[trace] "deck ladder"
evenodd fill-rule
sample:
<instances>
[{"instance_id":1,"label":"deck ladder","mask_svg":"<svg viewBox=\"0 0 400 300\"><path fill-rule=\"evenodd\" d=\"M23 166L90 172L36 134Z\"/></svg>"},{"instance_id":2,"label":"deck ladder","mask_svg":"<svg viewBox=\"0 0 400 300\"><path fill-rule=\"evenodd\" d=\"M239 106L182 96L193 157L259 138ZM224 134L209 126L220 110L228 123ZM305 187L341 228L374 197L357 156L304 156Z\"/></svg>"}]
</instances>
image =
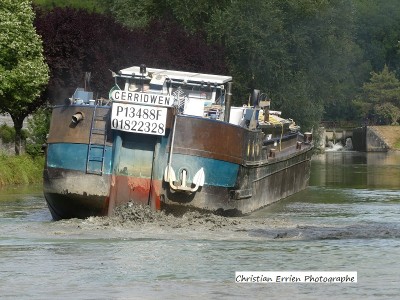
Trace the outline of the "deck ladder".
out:
<instances>
[{"instance_id":1,"label":"deck ladder","mask_svg":"<svg viewBox=\"0 0 400 300\"><path fill-rule=\"evenodd\" d=\"M104 171L104 160L106 152L107 131L106 128L108 117L109 110L106 110L106 113L99 113L97 104L94 108L90 131L88 149L86 167L86 174L93 174L102 175Z\"/></svg>"}]
</instances>

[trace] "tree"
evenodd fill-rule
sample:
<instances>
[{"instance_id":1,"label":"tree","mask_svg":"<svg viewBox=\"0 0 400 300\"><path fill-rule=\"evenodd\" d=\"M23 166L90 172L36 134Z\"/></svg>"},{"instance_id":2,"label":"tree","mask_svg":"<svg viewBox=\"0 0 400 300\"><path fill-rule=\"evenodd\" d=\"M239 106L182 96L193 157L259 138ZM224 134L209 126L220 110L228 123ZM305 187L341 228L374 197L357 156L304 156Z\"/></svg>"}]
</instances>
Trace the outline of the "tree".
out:
<instances>
[{"instance_id":1,"label":"tree","mask_svg":"<svg viewBox=\"0 0 400 300\"><path fill-rule=\"evenodd\" d=\"M354 110L351 105L351 101L362 84L364 77L363 75L366 71L362 57L362 49L356 44L356 21L354 15L354 6L352 0L345 0L325 1L325 0L307 1L311 6L305 6L307 2L287 1L291 6L290 13L287 19L291 20L291 47L294 51L294 65L302 71L295 76L300 75L300 83L309 85L308 96L316 106L323 109L321 117L325 120L352 120ZM308 106L306 100L303 107L308 110L314 110L313 106ZM285 104L290 109L290 102ZM306 117L309 112L305 112Z\"/></svg>"},{"instance_id":2,"label":"tree","mask_svg":"<svg viewBox=\"0 0 400 300\"><path fill-rule=\"evenodd\" d=\"M129 43L132 39L132 33L110 17L92 12L70 8L61 8L57 7L49 11L36 9L35 25L38 32L42 37L45 57L50 69L50 79L42 98L52 104L58 104L63 103L64 99L71 96L77 87L84 87L85 72L91 72L90 89L95 92L95 97L108 97L108 92L113 83L110 70L118 70L121 66L125 67L128 61L137 57L134 49L135 43Z\"/></svg>"},{"instance_id":3,"label":"tree","mask_svg":"<svg viewBox=\"0 0 400 300\"><path fill-rule=\"evenodd\" d=\"M325 109L327 113L344 111L343 107L354 97L352 92L356 89L361 59L360 49L355 43L355 34L352 2L348 0L333 1L321 0L298 1L290 0L251 0L245 1L233 0L228 8L214 14L208 28L210 39L221 41L226 48L231 73L235 79L236 91L240 96L236 103L245 103L250 89L258 88L270 95L274 109L282 109L287 117L294 117L306 131L319 124ZM338 107L334 111L331 107Z\"/></svg>"},{"instance_id":4,"label":"tree","mask_svg":"<svg viewBox=\"0 0 400 300\"><path fill-rule=\"evenodd\" d=\"M110 89L114 83L110 70L118 71L123 68L144 63L150 67L161 68L169 68L188 71L220 73L224 73L226 69L223 50L215 45L208 45L204 34L200 33L189 34L173 20L165 19L153 20L144 28L131 30L119 23L109 16L87 11L68 8L55 8L50 11L37 10L36 26L43 39L45 56L50 68L51 78L44 96L50 103L60 103L67 97L71 96L76 88L84 86L84 72L91 72L92 81L90 85L95 97L107 97Z\"/></svg>"},{"instance_id":5,"label":"tree","mask_svg":"<svg viewBox=\"0 0 400 300\"><path fill-rule=\"evenodd\" d=\"M398 52L399 48L398 44L400 28L400 8L398 0L353 0L355 7L355 15L357 22L357 42L363 50L363 55L366 63L370 65L369 71L365 73L364 81L368 81L369 72L373 71L378 72L386 65L392 70L399 74L400 70L400 56Z\"/></svg>"},{"instance_id":6,"label":"tree","mask_svg":"<svg viewBox=\"0 0 400 300\"><path fill-rule=\"evenodd\" d=\"M375 106L375 112L378 119L378 123L386 125L399 125L398 121L400 117L400 111L399 107L395 106L391 103L384 103Z\"/></svg>"},{"instance_id":7,"label":"tree","mask_svg":"<svg viewBox=\"0 0 400 300\"><path fill-rule=\"evenodd\" d=\"M355 98L354 103L357 108L358 108L359 114L362 118L367 119L374 124L389 125L397 125L400 117L400 82L396 77L395 72L391 72L386 64L380 73L371 72L371 80L363 85L362 93Z\"/></svg>"},{"instance_id":8,"label":"tree","mask_svg":"<svg viewBox=\"0 0 400 300\"><path fill-rule=\"evenodd\" d=\"M219 13L228 7L231 1L227 0L199 0L195 1L189 0L165 0L167 6L176 20L187 30L192 32L197 31L202 31L210 22L212 18L215 13Z\"/></svg>"},{"instance_id":9,"label":"tree","mask_svg":"<svg viewBox=\"0 0 400 300\"><path fill-rule=\"evenodd\" d=\"M30 156L34 157L39 155L43 152L42 149L43 144L45 144L47 139L47 135L49 131L51 115L51 110L47 107L42 107L35 111L35 112L32 116L28 121L26 151Z\"/></svg>"},{"instance_id":10,"label":"tree","mask_svg":"<svg viewBox=\"0 0 400 300\"><path fill-rule=\"evenodd\" d=\"M2 0L0 3L0 113L9 113L14 123L15 133L15 154L20 155L20 145L22 125L25 118L42 104L38 99L48 80L48 67L44 60L41 40L33 25L34 14L32 9L28 0Z\"/></svg>"},{"instance_id":11,"label":"tree","mask_svg":"<svg viewBox=\"0 0 400 300\"><path fill-rule=\"evenodd\" d=\"M235 80L234 90L237 96L234 100L236 104L240 104L247 103L248 94L255 88L260 89L265 92L274 93L279 82L283 81L290 76L290 63L287 50L287 37L284 26L280 9L275 5L274 1L260 1L256 0L242 1L232 1L231 5L226 9L214 14L210 23L208 26L209 40L218 41L224 45L227 50L228 60L232 75Z\"/></svg>"},{"instance_id":12,"label":"tree","mask_svg":"<svg viewBox=\"0 0 400 300\"><path fill-rule=\"evenodd\" d=\"M85 9L89 11L104 12L105 10L103 3L109 1L110 0L83 0L85 1L79 0L33 0L32 2L36 5L42 7L46 9L52 9L56 7L70 7L82 9Z\"/></svg>"},{"instance_id":13,"label":"tree","mask_svg":"<svg viewBox=\"0 0 400 300\"><path fill-rule=\"evenodd\" d=\"M152 21L167 18L173 20L179 23L181 27L189 32L202 31L210 20L214 13L223 9L229 4L230 0L199 0L195 1L189 0L96 0L101 3L100 6L105 8L105 11L112 15L117 21L130 28L143 28L150 24Z\"/></svg>"},{"instance_id":14,"label":"tree","mask_svg":"<svg viewBox=\"0 0 400 300\"><path fill-rule=\"evenodd\" d=\"M152 0L99 0L102 6L105 7L106 12L112 16L120 23L127 27L132 29L145 27L162 11L161 6L164 7L162 3L166 1L157 1L159 3L155 3L156 1Z\"/></svg>"}]
</instances>

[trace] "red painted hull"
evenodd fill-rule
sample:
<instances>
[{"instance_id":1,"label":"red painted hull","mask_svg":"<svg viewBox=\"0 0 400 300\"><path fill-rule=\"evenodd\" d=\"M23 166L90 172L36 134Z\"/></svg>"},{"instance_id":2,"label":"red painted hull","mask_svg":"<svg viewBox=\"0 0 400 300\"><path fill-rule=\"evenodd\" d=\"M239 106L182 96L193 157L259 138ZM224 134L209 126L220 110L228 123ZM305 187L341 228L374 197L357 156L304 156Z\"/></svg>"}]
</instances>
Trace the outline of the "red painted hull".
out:
<instances>
[{"instance_id":1,"label":"red painted hull","mask_svg":"<svg viewBox=\"0 0 400 300\"><path fill-rule=\"evenodd\" d=\"M115 207L130 202L151 206L154 210L171 208L175 211L179 209L196 209L212 211L227 215L237 215L246 214L302 190L308 185L312 147L309 143L304 143L300 134L290 134L280 139L280 146L276 150L273 142L264 143L265 133L260 130L250 130L224 122L203 118L179 115L176 119L175 145L171 148L172 130L169 123L165 136L158 137L126 132L116 132L108 133L104 145L104 154L96 168L87 168L93 142L92 131L95 118L94 108L89 106L56 107L53 112L52 126L48 140L46 167L44 173L44 194L54 219L112 215ZM196 191L192 192L174 190L169 181L165 181L164 172L172 157L173 168L179 185L182 170L186 170L188 175L187 188L192 188L195 175L200 169L204 170L204 182ZM79 110L87 117L76 126L70 126L70 117ZM100 122L104 132L110 131L110 124L105 117ZM101 112L106 115L110 109L102 106ZM172 120L172 114L167 118Z\"/></svg>"}]
</instances>

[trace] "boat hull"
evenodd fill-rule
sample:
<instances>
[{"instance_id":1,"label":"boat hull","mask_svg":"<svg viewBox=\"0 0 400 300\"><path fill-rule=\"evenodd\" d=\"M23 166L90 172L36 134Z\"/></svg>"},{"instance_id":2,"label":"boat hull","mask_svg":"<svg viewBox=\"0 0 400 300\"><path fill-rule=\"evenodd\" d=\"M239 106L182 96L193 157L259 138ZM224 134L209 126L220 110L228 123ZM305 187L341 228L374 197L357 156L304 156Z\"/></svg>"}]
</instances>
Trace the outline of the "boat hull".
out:
<instances>
[{"instance_id":1,"label":"boat hull","mask_svg":"<svg viewBox=\"0 0 400 300\"><path fill-rule=\"evenodd\" d=\"M245 215L303 190L308 186L310 170L310 153L305 152L289 159L272 164L256 168L241 168L242 178L241 183L245 182L245 178L254 178L250 184L251 189L236 189L229 187L207 185L202 187L199 192L191 195L172 191L163 181L153 181L125 176L103 176L89 175L81 172L61 170L46 170L44 177L44 194L53 218L57 220L69 218L86 218L92 216L111 216L114 208L130 201L145 205L152 205L154 209L162 209L176 212L191 209L196 209L214 212L226 216L236 216ZM149 197L150 185L158 186L153 190L157 195ZM55 178L54 174L62 172L62 177ZM280 166L277 171L277 165L285 163L285 166Z\"/></svg>"},{"instance_id":2,"label":"boat hull","mask_svg":"<svg viewBox=\"0 0 400 300\"><path fill-rule=\"evenodd\" d=\"M264 165L252 167L239 166L237 182L234 187L228 187L207 185L203 187L200 192L192 195L191 197L182 193L173 192L169 189L166 190L166 195L162 204L167 210L170 205L175 209L179 206L183 206L187 208L196 208L204 210L216 212L221 215L236 216L247 214L294 194L306 188L309 182L312 150L308 149L290 157L286 157Z\"/></svg>"},{"instance_id":3,"label":"boat hull","mask_svg":"<svg viewBox=\"0 0 400 300\"><path fill-rule=\"evenodd\" d=\"M162 136L152 136L111 130L109 118L111 107L79 106L59 106L53 109L52 121L46 153L46 164L44 172L44 194L50 210L54 219L77 218L112 215L114 208L128 202L149 205L155 210L164 209L176 212L180 210L195 209L210 211L225 215L241 215L246 214L305 189L309 182L312 145L303 142L302 134L292 134L280 139L279 147L273 144L262 142L266 134L260 130L251 130L225 122L184 115L173 116L172 110L168 110L166 133ZM79 124L71 124L70 117L78 112L86 117ZM178 177L171 181L166 177L168 166ZM202 183L195 188L195 177L202 172L204 176ZM93 137L94 127L99 131L104 131L103 135ZM103 117L100 121L95 121L100 111ZM187 177L182 178L184 170Z\"/></svg>"},{"instance_id":4,"label":"boat hull","mask_svg":"<svg viewBox=\"0 0 400 300\"><path fill-rule=\"evenodd\" d=\"M44 187L44 195L50 211L54 220L73 218L86 218L92 216L105 216L109 214L109 196L110 176L99 176L91 174L87 174L81 171L53 168L45 168L43 177Z\"/></svg>"}]
</instances>

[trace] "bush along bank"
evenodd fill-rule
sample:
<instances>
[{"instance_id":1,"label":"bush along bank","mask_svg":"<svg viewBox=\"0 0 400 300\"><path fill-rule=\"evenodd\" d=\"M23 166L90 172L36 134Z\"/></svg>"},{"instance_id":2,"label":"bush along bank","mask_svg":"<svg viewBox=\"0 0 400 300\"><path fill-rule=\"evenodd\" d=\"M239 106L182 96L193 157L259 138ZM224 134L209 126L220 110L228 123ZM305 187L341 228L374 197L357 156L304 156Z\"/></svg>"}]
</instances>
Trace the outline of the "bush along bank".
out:
<instances>
[{"instance_id":1,"label":"bush along bank","mask_svg":"<svg viewBox=\"0 0 400 300\"><path fill-rule=\"evenodd\" d=\"M22 184L33 184L42 182L42 175L44 163L44 157L40 156L33 158L28 155L23 155L17 156L0 153L0 187L5 185Z\"/></svg>"}]
</instances>

